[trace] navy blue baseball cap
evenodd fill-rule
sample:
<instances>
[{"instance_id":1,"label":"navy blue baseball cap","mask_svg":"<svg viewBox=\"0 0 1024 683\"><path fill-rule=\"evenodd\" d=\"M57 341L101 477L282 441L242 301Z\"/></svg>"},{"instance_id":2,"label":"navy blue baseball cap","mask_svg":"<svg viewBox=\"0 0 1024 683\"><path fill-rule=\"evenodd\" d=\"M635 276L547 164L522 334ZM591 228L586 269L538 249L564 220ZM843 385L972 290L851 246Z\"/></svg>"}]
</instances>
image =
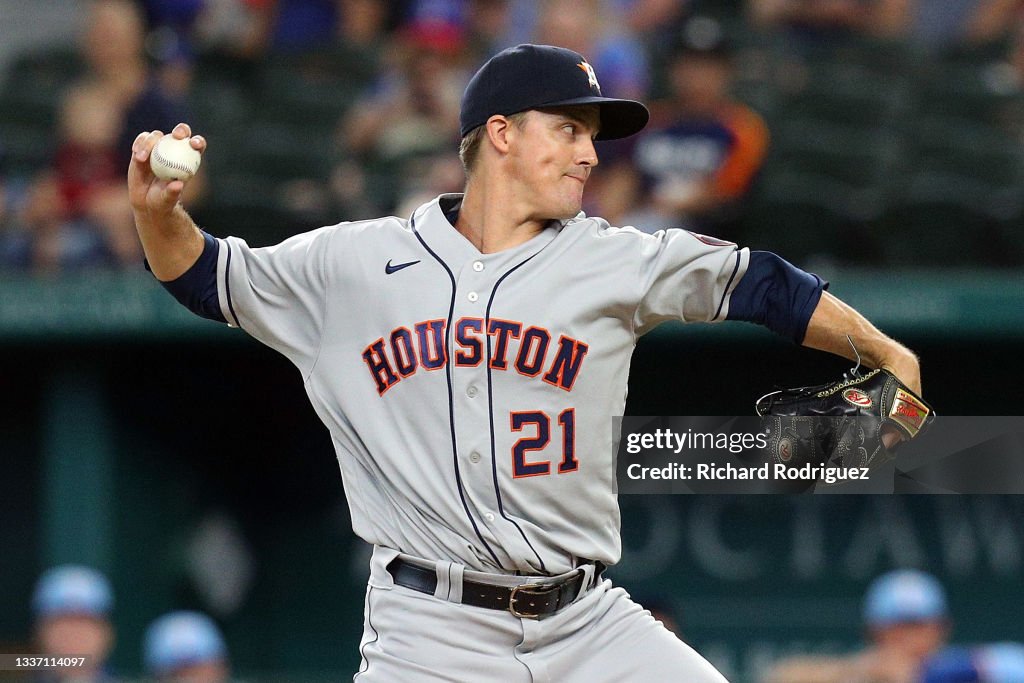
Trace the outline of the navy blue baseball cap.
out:
<instances>
[{"instance_id":1,"label":"navy blue baseball cap","mask_svg":"<svg viewBox=\"0 0 1024 683\"><path fill-rule=\"evenodd\" d=\"M600 112L600 129L595 139L606 140L626 137L642 130L649 120L649 110L640 102L603 96L593 67L578 52L555 46L522 44L498 53L484 64L471 79L464 93L461 106L460 127L462 137L485 122L493 115L509 115L532 109L576 105L597 104Z\"/></svg>"}]
</instances>

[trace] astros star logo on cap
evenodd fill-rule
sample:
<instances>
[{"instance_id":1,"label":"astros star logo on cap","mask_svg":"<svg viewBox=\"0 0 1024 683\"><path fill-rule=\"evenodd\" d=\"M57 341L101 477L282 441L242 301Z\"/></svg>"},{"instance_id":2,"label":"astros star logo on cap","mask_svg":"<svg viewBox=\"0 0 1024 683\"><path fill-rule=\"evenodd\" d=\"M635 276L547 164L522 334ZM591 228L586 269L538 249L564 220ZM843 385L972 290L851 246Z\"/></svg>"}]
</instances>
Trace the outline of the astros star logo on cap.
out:
<instances>
[{"instance_id":1,"label":"astros star logo on cap","mask_svg":"<svg viewBox=\"0 0 1024 683\"><path fill-rule=\"evenodd\" d=\"M585 61L583 61L576 65L587 74L590 87L593 88L600 95L600 87L593 67Z\"/></svg>"},{"instance_id":2,"label":"astros star logo on cap","mask_svg":"<svg viewBox=\"0 0 1024 683\"><path fill-rule=\"evenodd\" d=\"M487 123L492 115L506 116L533 109L563 106L598 105L601 123L595 140L610 140L626 137L642 130L649 120L649 111L641 102L606 97L602 94L595 71L582 54L565 48L547 45L522 44L501 51L480 67L470 80L463 95L460 113L460 134L464 137L472 130Z\"/></svg>"}]
</instances>

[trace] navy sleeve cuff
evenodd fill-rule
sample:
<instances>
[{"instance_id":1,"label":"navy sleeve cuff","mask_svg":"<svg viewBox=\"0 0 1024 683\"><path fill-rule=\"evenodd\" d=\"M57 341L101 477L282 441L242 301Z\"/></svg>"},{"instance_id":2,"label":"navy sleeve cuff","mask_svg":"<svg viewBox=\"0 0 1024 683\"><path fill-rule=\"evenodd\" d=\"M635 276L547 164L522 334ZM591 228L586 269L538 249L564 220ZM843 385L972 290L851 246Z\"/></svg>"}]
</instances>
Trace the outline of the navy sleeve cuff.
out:
<instances>
[{"instance_id":1,"label":"navy sleeve cuff","mask_svg":"<svg viewBox=\"0 0 1024 683\"><path fill-rule=\"evenodd\" d=\"M183 305L194 313L202 317L220 322L226 322L220 308L217 284L217 268L220 242L210 234L203 232L204 242L204 249L197 261L183 274L174 280L159 283Z\"/></svg>"},{"instance_id":2,"label":"navy sleeve cuff","mask_svg":"<svg viewBox=\"0 0 1024 683\"><path fill-rule=\"evenodd\" d=\"M752 250L747 271L732 293L727 319L746 321L762 325L779 334L790 338L801 344L811 317L828 283L816 275L803 271L771 252Z\"/></svg>"}]
</instances>

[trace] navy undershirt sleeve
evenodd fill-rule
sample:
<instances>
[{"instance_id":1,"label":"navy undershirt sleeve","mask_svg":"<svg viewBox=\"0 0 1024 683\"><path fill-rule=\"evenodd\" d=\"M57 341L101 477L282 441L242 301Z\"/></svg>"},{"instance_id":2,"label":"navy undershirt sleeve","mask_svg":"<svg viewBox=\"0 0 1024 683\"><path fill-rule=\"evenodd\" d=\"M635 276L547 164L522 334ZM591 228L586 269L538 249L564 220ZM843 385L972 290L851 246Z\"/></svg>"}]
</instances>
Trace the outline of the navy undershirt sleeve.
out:
<instances>
[{"instance_id":1,"label":"navy undershirt sleeve","mask_svg":"<svg viewBox=\"0 0 1024 683\"><path fill-rule=\"evenodd\" d=\"M816 275L803 271L771 252L752 250L747 270L730 297L727 319L746 321L762 325L779 334L790 338L799 344L803 341L809 321L828 283Z\"/></svg>"},{"instance_id":2,"label":"navy undershirt sleeve","mask_svg":"<svg viewBox=\"0 0 1024 683\"><path fill-rule=\"evenodd\" d=\"M220 308L217 284L217 267L220 245L218 240L204 231L204 249L196 262L183 274L174 280L159 283L183 305L199 316L220 322L226 322Z\"/></svg>"}]
</instances>

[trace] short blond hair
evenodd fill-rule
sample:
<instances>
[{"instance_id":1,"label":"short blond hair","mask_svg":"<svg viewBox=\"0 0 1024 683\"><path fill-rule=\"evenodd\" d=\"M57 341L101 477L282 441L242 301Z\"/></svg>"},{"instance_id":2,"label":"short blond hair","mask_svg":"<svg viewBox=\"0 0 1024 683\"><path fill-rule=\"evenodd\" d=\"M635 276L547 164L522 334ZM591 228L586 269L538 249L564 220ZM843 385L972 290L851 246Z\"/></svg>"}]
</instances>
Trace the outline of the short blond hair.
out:
<instances>
[{"instance_id":1,"label":"short blond hair","mask_svg":"<svg viewBox=\"0 0 1024 683\"><path fill-rule=\"evenodd\" d=\"M467 177L471 174L476 164L482 142L486 135L486 123L471 130L461 140L458 154ZM507 115L507 119L520 129L529 111L525 111Z\"/></svg>"},{"instance_id":2,"label":"short blond hair","mask_svg":"<svg viewBox=\"0 0 1024 683\"><path fill-rule=\"evenodd\" d=\"M486 135L486 123L473 129L462 138L459 149L459 157L463 165L467 177L471 175L477 160L482 141ZM582 121L599 130L601 118L599 106L591 104L587 105L567 105L551 107L539 107L537 111L554 114L565 114ZM526 117L531 110L527 110L506 116L508 120L521 129Z\"/></svg>"}]
</instances>

